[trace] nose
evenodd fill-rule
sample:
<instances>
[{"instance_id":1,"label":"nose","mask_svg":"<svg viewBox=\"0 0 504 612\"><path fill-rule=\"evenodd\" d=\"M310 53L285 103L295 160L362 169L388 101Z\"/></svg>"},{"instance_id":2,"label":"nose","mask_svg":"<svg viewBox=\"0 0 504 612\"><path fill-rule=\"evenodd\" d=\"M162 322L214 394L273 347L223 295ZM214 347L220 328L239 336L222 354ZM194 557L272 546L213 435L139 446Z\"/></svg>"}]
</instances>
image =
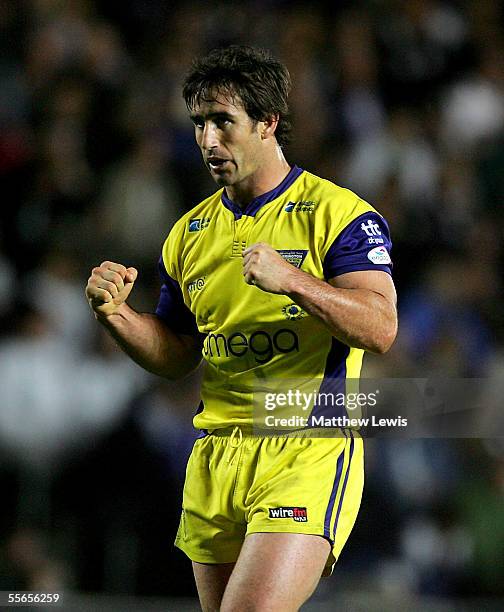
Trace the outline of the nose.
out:
<instances>
[{"instance_id":1,"label":"nose","mask_svg":"<svg viewBox=\"0 0 504 612\"><path fill-rule=\"evenodd\" d=\"M218 141L215 126L210 122L205 123L201 136L200 147L205 151L207 151L218 146Z\"/></svg>"}]
</instances>

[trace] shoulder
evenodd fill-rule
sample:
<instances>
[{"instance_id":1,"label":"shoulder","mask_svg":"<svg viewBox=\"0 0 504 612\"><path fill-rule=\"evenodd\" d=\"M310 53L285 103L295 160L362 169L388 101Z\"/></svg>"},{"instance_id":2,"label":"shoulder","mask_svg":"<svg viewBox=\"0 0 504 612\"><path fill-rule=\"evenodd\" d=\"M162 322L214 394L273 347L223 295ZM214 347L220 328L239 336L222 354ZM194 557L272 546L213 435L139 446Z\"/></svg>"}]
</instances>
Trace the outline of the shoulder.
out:
<instances>
[{"instance_id":1,"label":"shoulder","mask_svg":"<svg viewBox=\"0 0 504 612\"><path fill-rule=\"evenodd\" d=\"M178 261L189 233L199 231L214 213L222 195L222 188L195 206L177 220L173 226L162 247L162 259L167 270L173 275L175 268L178 268Z\"/></svg>"},{"instance_id":2,"label":"shoulder","mask_svg":"<svg viewBox=\"0 0 504 612\"><path fill-rule=\"evenodd\" d=\"M215 211L220 201L223 189L222 188L195 206L177 220L173 226L163 245L163 253L165 253L169 247L174 248L181 243L189 232L198 231L205 224Z\"/></svg>"},{"instance_id":3,"label":"shoulder","mask_svg":"<svg viewBox=\"0 0 504 612\"><path fill-rule=\"evenodd\" d=\"M350 189L342 187L327 179L322 178L309 172L305 171L304 185L306 194L315 202L319 219L328 221L333 226L343 227L358 217L367 213L374 213L379 215L379 212L371 205Z\"/></svg>"},{"instance_id":4,"label":"shoulder","mask_svg":"<svg viewBox=\"0 0 504 612\"><path fill-rule=\"evenodd\" d=\"M192 208L181 217L174 225L171 234L174 230L177 233L183 232L191 230L191 225L195 226L195 222L204 220L215 211L215 207L219 204L222 194L223 189L220 189Z\"/></svg>"}]
</instances>

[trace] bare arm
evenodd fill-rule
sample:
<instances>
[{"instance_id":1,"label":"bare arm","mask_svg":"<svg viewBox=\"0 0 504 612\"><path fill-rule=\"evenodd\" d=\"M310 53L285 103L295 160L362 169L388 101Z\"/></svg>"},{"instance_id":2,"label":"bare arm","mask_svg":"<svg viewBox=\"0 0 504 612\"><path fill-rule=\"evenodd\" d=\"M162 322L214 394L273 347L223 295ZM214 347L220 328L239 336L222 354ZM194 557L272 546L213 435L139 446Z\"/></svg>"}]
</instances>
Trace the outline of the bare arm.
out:
<instances>
[{"instance_id":1,"label":"bare arm","mask_svg":"<svg viewBox=\"0 0 504 612\"><path fill-rule=\"evenodd\" d=\"M156 315L145 313L138 313L125 303L132 289L137 276L137 271L112 262L103 262L100 267L94 268L86 286L86 295L97 320L101 322L123 350L139 365L150 372L172 379L181 378L196 368L201 360L201 351L196 339L189 335L176 334Z\"/></svg>"},{"instance_id":2,"label":"bare arm","mask_svg":"<svg viewBox=\"0 0 504 612\"><path fill-rule=\"evenodd\" d=\"M333 278L327 283L303 272L293 280L288 295L298 304L308 312L322 319L335 337L348 346L360 348L376 353L385 353L393 343L397 332L396 294L392 279L385 271L359 271L349 273Z\"/></svg>"},{"instance_id":3,"label":"bare arm","mask_svg":"<svg viewBox=\"0 0 504 612\"><path fill-rule=\"evenodd\" d=\"M244 274L246 282L254 284L264 291L287 295L309 313L320 318L338 340L352 347L362 348L371 352L384 353L391 347L397 332L396 292L391 277L385 272L375 270L348 273L331 279L329 283L313 277L289 264L269 245L257 244L246 249L244 253Z\"/></svg>"}]
</instances>

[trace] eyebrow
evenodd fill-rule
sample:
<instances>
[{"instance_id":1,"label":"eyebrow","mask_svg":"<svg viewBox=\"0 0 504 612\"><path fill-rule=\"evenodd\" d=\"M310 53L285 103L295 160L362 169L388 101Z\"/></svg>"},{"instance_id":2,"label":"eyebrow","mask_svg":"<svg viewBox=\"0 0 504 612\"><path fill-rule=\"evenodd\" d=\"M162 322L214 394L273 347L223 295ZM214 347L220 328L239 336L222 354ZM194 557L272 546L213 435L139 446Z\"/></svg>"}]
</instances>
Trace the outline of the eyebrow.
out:
<instances>
[{"instance_id":1,"label":"eyebrow","mask_svg":"<svg viewBox=\"0 0 504 612\"><path fill-rule=\"evenodd\" d=\"M190 119L194 122L200 120L211 119L232 119L235 117L227 112L224 111L220 112L211 112L206 115L194 113L190 113Z\"/></svg>"}]
</instances>

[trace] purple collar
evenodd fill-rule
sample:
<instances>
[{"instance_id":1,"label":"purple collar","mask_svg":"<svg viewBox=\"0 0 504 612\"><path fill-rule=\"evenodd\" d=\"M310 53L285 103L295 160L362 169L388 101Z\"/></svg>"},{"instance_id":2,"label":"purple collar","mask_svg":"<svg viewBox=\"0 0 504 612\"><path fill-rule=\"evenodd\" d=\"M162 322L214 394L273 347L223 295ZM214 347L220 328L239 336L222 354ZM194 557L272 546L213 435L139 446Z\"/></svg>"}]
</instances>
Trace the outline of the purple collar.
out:
<instances>
[{"instance_id":1,"label":"purple collar","mask_svg":"<svg viewBox=\"0 0 504 612\"><path fill-rule=\"evenodd\" d=\"M264 205L278 197L288 189L300 175L304 170L295 165L294 165L288 174L278 186L271 190L253 199L243 209L228 198L224 188L221 198L223 205L233 213L236 221L244 215L254 217L256 214Z\"/></svg>"}]
</instances>

